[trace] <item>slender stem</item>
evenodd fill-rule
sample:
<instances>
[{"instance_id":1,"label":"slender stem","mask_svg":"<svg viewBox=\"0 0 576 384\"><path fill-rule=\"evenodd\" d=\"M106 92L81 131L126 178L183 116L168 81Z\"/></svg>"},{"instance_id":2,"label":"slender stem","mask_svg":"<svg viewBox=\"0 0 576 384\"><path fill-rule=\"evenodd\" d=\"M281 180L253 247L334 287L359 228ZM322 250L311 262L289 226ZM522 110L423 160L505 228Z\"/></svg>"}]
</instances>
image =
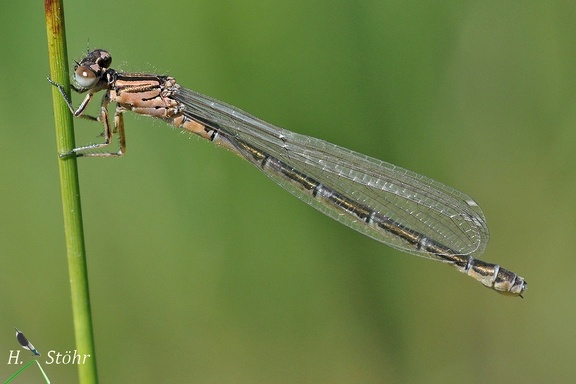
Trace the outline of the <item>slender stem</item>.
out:
<instances>
[{"instance_id":1,"label":"slender stem","mask_svg":"<svg viewBox=\"0 0 576 384\"><path fill-rule=\"evenodd\" d=\"M78 364L79 382L83 384L98 382L90 306L89 291L82 220L77 162L75 156L69 156L58 160L60 177L61 193L71 292L76 347L79 354L86 354L90 355L85 364ZM70 87L65 35L63 0L45 0L45 7L50 69L50 77L56 82L63 85L69 94ZM73 118L65 102L56 87L51 86L52 90L57 144L57 152L61 154L70 152L74 145Z\"/></svg>"},{"instance_id":2,"label":"slender stem","mask_svg":"<svg viewBox=\"0 0 576 384\"><path fill-rule=\"evenodd\" d=\"M4 380L4 384L6 384L13 380L15 378L32 364L36 361L33 359L30 360L30 361L15 373L11 376L5 381Z\"/></svg>"}]
</instances>

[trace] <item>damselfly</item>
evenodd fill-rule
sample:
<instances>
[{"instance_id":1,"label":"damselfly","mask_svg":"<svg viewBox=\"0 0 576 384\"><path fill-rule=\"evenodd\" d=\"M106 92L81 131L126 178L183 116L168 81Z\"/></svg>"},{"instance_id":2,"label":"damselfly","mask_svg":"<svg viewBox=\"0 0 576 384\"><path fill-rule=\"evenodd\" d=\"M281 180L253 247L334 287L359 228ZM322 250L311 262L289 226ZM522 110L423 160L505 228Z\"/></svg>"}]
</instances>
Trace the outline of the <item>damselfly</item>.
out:
<instances>
[{"instance_id":1,"label":"damselfly","mask_svg":"<svg viewBox=\"0 0 576 384\"><path fill-rule=\"evenodd\" d=\"M88 53L74 68L74 78L79 87L72 86L77 93L89 92L78 108L74 108L63 87L49 79L59 90L74 116L99 121L104 127L104 142L76 148L64 156L122 156L126 149L123 113L127 111L161 119L174 126L196 134L232 151L252 163L278 184L314 208L363 234L399 250L448 264L500 293L521 296L527 285L525 280L511 271L477 259L483 252L489 240L488 228L482 210L474 200L465 194L424 176L321 140L276 127L234 107L180 86L173 77L152 74L120 72L110 68L112 57L106 50L97 49ZM94 94L105 90L98 117L83 114ZM97 150L110 144L114 133L119 135L119 150L115 152L98 152ZM108 106L110 102L116 103L113 129L109 123Z\"/></svg>"}]
</instances>

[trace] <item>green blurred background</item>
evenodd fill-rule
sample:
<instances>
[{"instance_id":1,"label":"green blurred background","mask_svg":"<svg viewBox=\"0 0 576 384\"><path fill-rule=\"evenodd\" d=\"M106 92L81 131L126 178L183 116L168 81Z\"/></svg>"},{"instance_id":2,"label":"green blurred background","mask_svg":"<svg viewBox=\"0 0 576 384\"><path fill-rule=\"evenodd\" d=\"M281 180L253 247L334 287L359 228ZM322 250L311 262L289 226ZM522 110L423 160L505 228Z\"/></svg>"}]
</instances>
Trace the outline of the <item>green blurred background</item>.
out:
<instances>
[{"instance_id":1,"label":"green blurred background","mask_svg":"<svg viewBox=\"0 0 576 384\"><path fill-rule=\"evenodd\" d=\"M324 139L427 175L472 195L484 209L493 236L484 258L517 272L530 282L524 300L500 296L442 264L401 254L340 225L298 201L248 164L226 151L150 119L126 115L128 155L121 159L80 159L80 172L99 374L102 383L155 382L234 383L532 383L573 381L576 355L575 256L576 137L575 36L576 7L574 1L233 1L99 1L69 1L66 16L70 60L80 59L87 46L110 49L116 70L170 73L183 85L237 106L279 126ZM58 179L46 39L42 1L3 0L0 6L0 117L0 289L0 362L17 348L13 327L18 326L41 352L74 350L74 344ZM44 365L53 382L76 382L76 366ZM93 142L101 128L86 121L76 121L77 143ZM41 382L38 371L30 368L23 376L27 382ZM15 366L0 363L1 380L16 371Z\"/></svg>"}]
</instances>

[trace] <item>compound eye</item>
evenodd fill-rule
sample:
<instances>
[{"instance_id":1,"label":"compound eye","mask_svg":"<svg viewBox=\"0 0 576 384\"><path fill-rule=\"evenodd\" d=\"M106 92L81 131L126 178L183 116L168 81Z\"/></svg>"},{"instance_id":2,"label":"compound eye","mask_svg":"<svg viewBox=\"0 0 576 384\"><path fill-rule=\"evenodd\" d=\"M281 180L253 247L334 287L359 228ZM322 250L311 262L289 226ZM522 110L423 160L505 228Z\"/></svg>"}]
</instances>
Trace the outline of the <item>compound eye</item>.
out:
<instances>
[{"instance_id":1,"label":"compound eye","mask_svg":"<svg viewBox=\"0 0 576 384\"><path fill-rule=\"evenodd\" d=\"M103 68L109 68L111 64L112 60L112 58L110 54L106 51L102 51L104 50L100 51L100 56L96 61L99 66Z\"/></svg>"},{"instance_id":2,"label":"compound eye","mask_svg":"<svg viewBox=\"0 0 576 384\"><path fill-rule=\"evenodd\" d=\"M94 86L98 82L98 78L94 72L88 67L84 66L78 66L75 70L74 77L75 81L83 88L90 88Z\"/></svg>"}]
</instances>

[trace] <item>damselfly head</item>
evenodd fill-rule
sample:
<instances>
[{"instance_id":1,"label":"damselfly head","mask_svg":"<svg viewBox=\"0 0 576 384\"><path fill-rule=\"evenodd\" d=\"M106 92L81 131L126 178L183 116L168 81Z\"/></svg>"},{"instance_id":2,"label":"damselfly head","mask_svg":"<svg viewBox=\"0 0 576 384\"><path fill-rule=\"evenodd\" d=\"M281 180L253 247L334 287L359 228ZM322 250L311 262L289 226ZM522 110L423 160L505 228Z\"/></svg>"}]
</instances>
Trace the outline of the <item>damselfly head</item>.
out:
<instances>
[{"instance_id":1,"label":"damselfly head","mask_svg":"<svg viewBox=\"0 0 576 384\"><path fill-rule=\"evenodd\" d=\"M97 85L103 75L110 66L112 61L112 58L109 52L101 49L97 49L88 53L80 62L75 65L74 74L74 79L82 88L91 88Z\"/></svg>"}]
</instances>

